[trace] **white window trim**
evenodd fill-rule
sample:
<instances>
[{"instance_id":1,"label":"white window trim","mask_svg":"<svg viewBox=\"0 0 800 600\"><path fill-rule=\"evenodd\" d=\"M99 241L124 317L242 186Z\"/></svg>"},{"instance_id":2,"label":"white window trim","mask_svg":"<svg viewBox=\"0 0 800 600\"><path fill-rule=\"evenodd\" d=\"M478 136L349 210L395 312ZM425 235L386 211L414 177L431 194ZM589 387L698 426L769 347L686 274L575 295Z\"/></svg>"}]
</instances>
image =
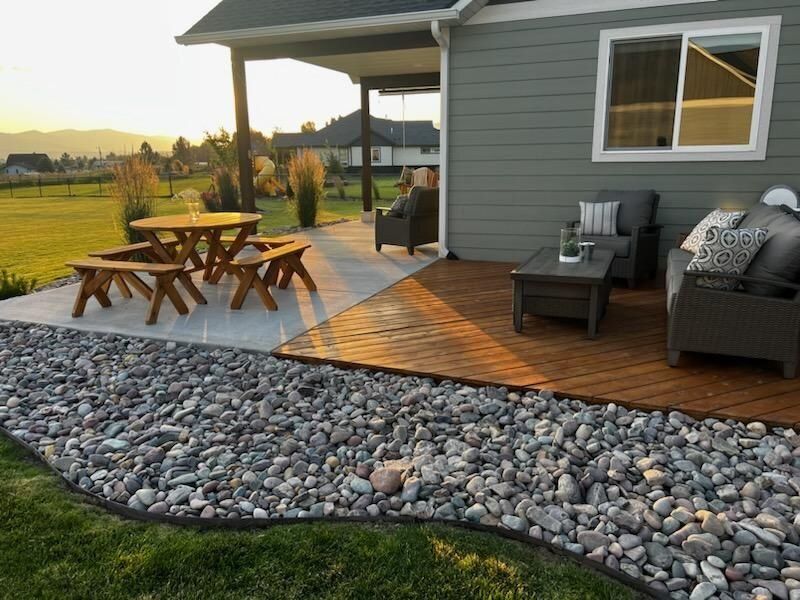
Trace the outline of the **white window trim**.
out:
<instances>
[{"instance_id":1,"label":"white window trim","mask_svg":"<svg viewBox=\"0 0 800 600\"><path fill-rule=\"evenodd\" d=\"M778 16L745 19L733 19L652 26L601 31L599 44L595 112L592 158L593 162L650 162L673 161L765 161L768 142L782 17ZM688 38L723 35L737 33L762 33L762 43L758 66L757 87L754 105L750 144L745 146L706 146L680 147L678 136L682 106L681 101L677 103L675 116L674 145L671 149L633 150L609 150L605 149L610 80L611 43L619 41L683 35L681 61L677 98L681 99L683 95Z\"/></svg>"}]
</instances>

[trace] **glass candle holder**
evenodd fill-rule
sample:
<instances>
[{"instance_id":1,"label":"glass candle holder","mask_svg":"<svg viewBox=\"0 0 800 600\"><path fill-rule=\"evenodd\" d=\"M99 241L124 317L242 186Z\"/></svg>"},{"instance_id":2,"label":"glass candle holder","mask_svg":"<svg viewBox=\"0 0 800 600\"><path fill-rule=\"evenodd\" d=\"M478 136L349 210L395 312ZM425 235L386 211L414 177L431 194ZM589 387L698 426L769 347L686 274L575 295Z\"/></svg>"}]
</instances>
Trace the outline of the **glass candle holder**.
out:
<instances>
[{"instance_id":1,"label":"glass candle holder","mask_svg":"<svg viewBox=\"0 0 800 600\"><path fill-rule=\"evenodd\" d=\"M559 252L559 261L566 263L577 263L581 261L580 232L578 228L570 227L561 229Z\"/></svg>"}]
</instances>

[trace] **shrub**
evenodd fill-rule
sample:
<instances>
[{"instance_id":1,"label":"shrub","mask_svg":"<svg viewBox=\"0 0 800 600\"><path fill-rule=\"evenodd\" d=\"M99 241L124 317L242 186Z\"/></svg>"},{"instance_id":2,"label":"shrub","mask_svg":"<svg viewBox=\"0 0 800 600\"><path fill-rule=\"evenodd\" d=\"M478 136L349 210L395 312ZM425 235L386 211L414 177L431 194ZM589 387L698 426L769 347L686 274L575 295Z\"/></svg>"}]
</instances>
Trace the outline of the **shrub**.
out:
<instances>
[{"instance_id":1,"label":"shrub","mask_svg":"<svg viewBox=\"0 0 800 600\"><path fill-rule=\"evenodd\" d=\"M379 189L377 181L374 177L371 181L372 188L373 192L373 199L376 200L381 200L380 190Z\"/></svg>"},{"instance_id":2,"label":"shrub","mask_svg":"<svg viewBox=\"0 0 800 600\"><path fill-rule=\"evenodd\" d=\"M289 180L294 196L290 206L302 227L310 227L316 224L317 214L324 196L324 189L326 174L324 166L316 152L306 151L297 156L292 158L289 164Z\"/></svg>"},{"instance_id":3,"label":"shrub","mask_svg":"<svg viewBox=\"0 0 800 600\"><path fill-rule=\"evenodd\" d=\"M338 176L334 176L333 180L339 197L341 200L345 200L347 196L346 193L346 188L344 182L342 178Z\"/></svg>"},{"instance_id":4,"label":"shrub","mask_svg":"<svg viewBox=\"0 0 800 600\"><path fill-rule=\"evenodd\" d=\"M240 196L237 178L233 170L223 167L215 170L213 174L213 180L214 190L218 196L219 202L219 210L215 211L209 208L210 212L241 212Z\"/></svg>"},{"instance_id":5,"label":"shrub","mask_svg":"<svg viewBox=\"0 0 800 600\"><path fill-rule=\"evenodd\" d=\"M340 174L344 171L343 166L337 152L335 152L328 146L326 154L326 164L328 173L333 174Z\"/></svg>"},{"instance_id":6,"label":"shrub","mask_svg":"<svg viewBox=\"0 0 800 600\"><path fill-rule=\"evenodd\" d=\"M5 270L0 271L0 300L28 294L33 290L36 284L36 280L27 278L14 274L10 274Z\"/></svg>"},{"instance_id":7,"label":"shrub","mask_svg":"<svg viewBox=\"0 0 800 600\"><path fill-rule=\"evenodd\" d=\"M155 167L139 156L133 156L120 165L114 167L111 188L111 194L117 205L115 216L117 228L126 243L137 243L145 240L140 233L130 227L130 223L136 220L156 215L157 205L156 197L159 181Z\"/></svg>"}]
</instances>

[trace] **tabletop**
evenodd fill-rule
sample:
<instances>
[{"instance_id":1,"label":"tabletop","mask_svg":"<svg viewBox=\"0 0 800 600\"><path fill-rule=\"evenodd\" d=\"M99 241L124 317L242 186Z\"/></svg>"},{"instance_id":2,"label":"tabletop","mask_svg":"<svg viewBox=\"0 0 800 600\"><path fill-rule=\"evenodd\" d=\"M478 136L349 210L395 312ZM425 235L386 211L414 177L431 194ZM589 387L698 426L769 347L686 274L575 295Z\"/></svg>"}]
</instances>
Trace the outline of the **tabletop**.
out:
<instances>
[{"instance_id":1,"label":"tabletop","mask_svg":"<svg viewBox=\"0 0 800 600\"><path fill-rule=\"evenodd\" d=\"M130 223L131 227L137 230L148 231L200 231L219 229L224 230L256 224L262 219L261 215L253 213L234 213L220 212L218 213L200 213L198 221L192 221L188 214L153 217L137 220Z\"/></svg>"},{"instance_id":2,"label":"tabletop","mask_svg":"<svg viewBox=\"0 0 800 600\"><path fill-rule=\"evenodd\" d=\"M558 249L552 248L543 248L538 251L529 259L511 273L512 279L572 283L598 284L604 281L614 259L614 253L609 250L594 248L592 260L575 263L563 263L559 261Z\"/></svg>"}]
</instances>

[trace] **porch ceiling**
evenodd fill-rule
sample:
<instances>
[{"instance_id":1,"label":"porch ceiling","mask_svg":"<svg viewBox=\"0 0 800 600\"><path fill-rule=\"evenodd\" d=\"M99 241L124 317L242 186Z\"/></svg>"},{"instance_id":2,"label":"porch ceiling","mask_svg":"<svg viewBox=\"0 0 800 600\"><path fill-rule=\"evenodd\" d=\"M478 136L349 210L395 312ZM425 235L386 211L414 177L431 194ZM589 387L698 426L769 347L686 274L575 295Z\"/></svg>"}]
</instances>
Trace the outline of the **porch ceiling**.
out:
<instances>
[{"instance_id":1,"label":"porch ceiling","mask_svg":"<svg viewBox=\"0 0 800 600\"><path fill-rule=\"evenodd\" d=\"M334 70L349 75L354 82L358 82L362 77L369 77L428 73L438 73L440 69L440 52L438 47L420 48L334 55L307 57L300 59L304 62Z\"/></svg>"}]
</instances>

